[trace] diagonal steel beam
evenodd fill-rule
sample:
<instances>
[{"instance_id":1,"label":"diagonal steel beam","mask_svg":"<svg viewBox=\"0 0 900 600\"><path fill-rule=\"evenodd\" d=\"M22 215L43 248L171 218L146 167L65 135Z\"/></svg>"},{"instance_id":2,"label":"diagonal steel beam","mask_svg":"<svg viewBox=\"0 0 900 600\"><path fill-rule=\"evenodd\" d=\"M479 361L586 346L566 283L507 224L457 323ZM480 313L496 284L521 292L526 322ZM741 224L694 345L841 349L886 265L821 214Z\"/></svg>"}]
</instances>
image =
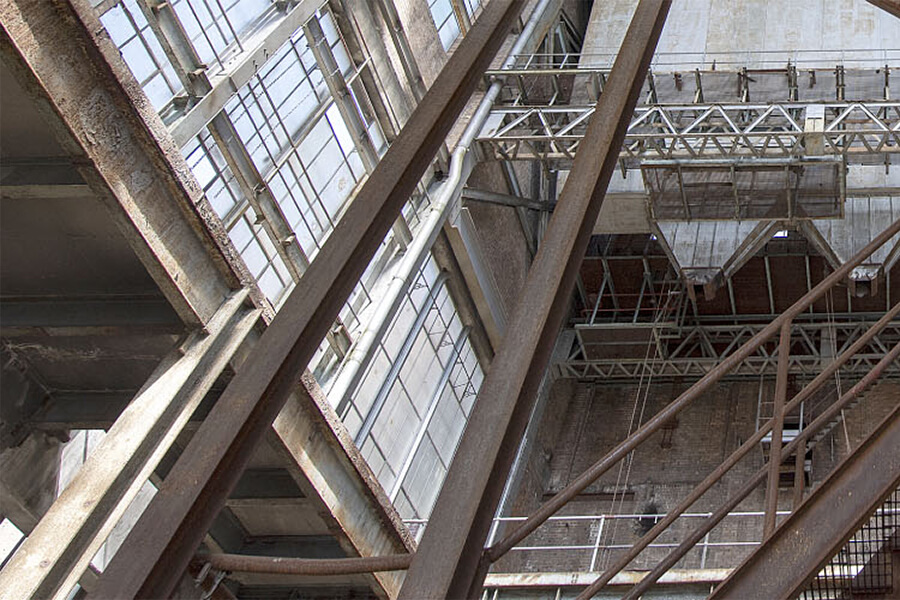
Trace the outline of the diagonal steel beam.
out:
<instances>
[{"instance_id":1,"label":"diagonal steel beam","mask_svg":"<svg viewBox=\"0 0 900 600\"><path fill-rule=\"evenodd\" d=\"M158 493L103 574L92 598L165 597L170 594L247 463L253 450L300 381L301 374L448 133L521 10L525 0L492 0L455 52L382 161L377 166L283 306L160 487Z\"/></svg>"},{"instance_id":2,"label":"diagonal steel beam","mask_svg":"<svg viewBox=\"0 0 900 600\"><path fill-rule=\"evenodd\" d=\"M472 596L481 586L480 562L484 543L554 343L565 316L581 262L599 211L648 67L669 8L670 0L642 0L639 4L605 90L590 123L583 145L561 196L527 280L501 348L478 395L474 409L399 597L404 600Z\"/></svg>"},{"instance_id":3,"label":"diagonal steel beam","mask_svg":"<svg viewBox=\"0 0 900 600\"><path fill-rule=\"evenodd\" d=\"M820 569L825 566L853 534L900 484L900 406L898 406L860 446L840 464L824 483L759 547L709 597L715 599L768 598L773 600L796 598Z\"/></svg>"},{"instance_id":4,"label":"diagonal steel beam","mask_svg":"<svg viewBox=\"0 0 900 600\"><path fill-rule=\"evenodd\" d=\"M891 14L896 17L900 18L900 0L866 0L871 4Z\"/></svg>"}]
</instances>

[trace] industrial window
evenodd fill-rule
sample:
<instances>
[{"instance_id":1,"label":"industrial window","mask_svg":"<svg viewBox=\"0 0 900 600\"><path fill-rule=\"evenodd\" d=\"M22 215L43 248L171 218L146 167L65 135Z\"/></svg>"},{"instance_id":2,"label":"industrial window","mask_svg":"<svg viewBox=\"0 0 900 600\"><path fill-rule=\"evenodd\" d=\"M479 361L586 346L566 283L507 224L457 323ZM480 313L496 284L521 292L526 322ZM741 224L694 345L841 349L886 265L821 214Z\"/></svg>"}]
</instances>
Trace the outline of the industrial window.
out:
<instances>
[{"instance_id":1,"label":"industrial window","mask_svg":"<svg viewBox=\"0 0 900 600\"><path fill-rule=\"evenodd\" d=\"M459 22L459 16L454 10L454 0L429 0L429 8L443 46L444 50L448 50L464 28L463 24ZM476 13L482 6L481 0L463 0L460 10L464 10L469 20L474 20Z\"/></svg>"},{"instance_id":2,"label":"industrial window","mask_svg":"<svg viewBox=\"0 0 900 600\"><path fill-rule=\"evenodd\" d=\"M288 269L271 240L257 221L248 201L240 191L234 177L221 152L213 142L210 134L204 130L185 150L189 166L203 189L208 200L222 220L232 242L263 292L276 308L285 296L292 283Z\"/></svg>"},{"instance_id":3,"label":"industrial window","mask_svg":"<svg viewBox=\"0 0 900 600\"><path fill-rule=\"evenodd\" d=\"M111 8L101 16L101 21L135 77L157 111L162 111L176 95L183 93L184 89L172 65L135 0L124 0Z\"/></svg>"},{"instance_id":4,"label":"industrial window","mask_svg":"<svg viewBox=\"0 0 900 600\"><path fill-rule=\"evenodd\" d=\"M451 0L432 0L429 4L429 8L435 24L444 49L448 50L452 44L460 34L460 26L454 13Z\"/></svg>"},{"instance_id":5,"label":"industrial window","mask_svg":"<svg viewBox=\"0 0 900 600\"><path fill-rule=\"evenodd\" d=\"M462 324L445 283L446 278L432 258L428 258L406 295L351 401L342 415L364 456L404 519L425 518L429 515L466 423L483 376L468 338L468 330Z\"/></svg>"}]
</instances>

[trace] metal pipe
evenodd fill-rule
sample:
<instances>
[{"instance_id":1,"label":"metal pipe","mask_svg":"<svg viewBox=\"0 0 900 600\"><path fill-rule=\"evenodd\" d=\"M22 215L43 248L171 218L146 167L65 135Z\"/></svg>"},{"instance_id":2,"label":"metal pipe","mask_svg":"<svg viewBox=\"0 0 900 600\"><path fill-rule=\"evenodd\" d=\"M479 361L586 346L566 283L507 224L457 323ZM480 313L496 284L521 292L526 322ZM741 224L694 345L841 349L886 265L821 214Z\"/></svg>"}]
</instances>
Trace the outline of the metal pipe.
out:
<instances>
[{"instance_id":1,"label":"metal pipe","mask_svg":"<svg viewBox=\"0 0 900 600\"><path fill-rule=\"evenodd\" d=\"M614 465L659 429L721 378L751 355L779 329L785 321L790 321L823 295L829 289L849 274L852 269L864 261L876 250L900 231L900 218L877 236L847 262L842 265L762 330L662 410L643 426L619 444L576 479L543 505L524 522L487 551L490 559L493 563L543 523L548 518L595 481Z\"/></svg>"},{"instance_id":2,"label":"metal pipe","mask_svg":"<svg viewBox=\"0 0 900 600\"><path fill-rule=\"evenodd\" d=\"M767 474L767 469L764 467L752 476L728 502L720 508L650 572L640 583L630 590L623 600L637 600L644 593L667 571L679 560L701 539L711 530L735 507L763 481ZM813 422L809 428L804 431L783 449L787 455L808 439L813 432L826 423L845 406L876 380L891 363L900 357L900 343L897 343L892 349L867 375L849 390L836 402ZM586 590L575 600L586 600L592 597L596 591L586 596Z\"/></svg>"},{"instance_id":3,"label":"metal pipe","mask_svg":"<svg viewBox=\"0 0 900 600\"><path fill-rule=\"evenodd\" d=\"M412 554L391 555L372 557L356 557L333 559L323 559L259 556L219 553L197 555L197 560L210 564L212 568L230 572L289 575L322 576L371 573L376 572L406 570L412 559Z\"/></svg>"},{"instance_id":4,"label":"metal pipe","mask_svg":"<svg viewBox=\"0 0 900 600\"><path fill-rule=\"evenodd\" d=\"M364 366L370 362L378 342L382 339L411 282L411 276L420 269L452 208L458 200L474 166L474 161L470 160L468 152L490 113L494 102L502 86L501 81L495 81L482 99L455 147L451 157L447 179L439 189L417 234L409 245L402 261L398 266L376 310L365 329L360 333L349 352L337 377L328 392L339 413L347 405L360 382L364 372ZM517 39L506 60L507 64L524 49L550 5L558 4L560 0L540 0L530 15L526 25Z\"/></svg>"},{"instance_id":5,"label":"metal pipe","mask_svg":"<svg viewBox=\"0 0 900 600\"><path fill-rule=\"evenodd\" d=\"M611 566L584 592L594 594L608 584L617 573L623 569L686 511L730 469L757 445L774 424L774 419L770 419L758 428L756 433L734 452L671 511L633 545L631 549ZM785 407L785 412L789 413L812 395L842 366L874 338L895 317L900 313L900 301L877 322L794 397Z\"/></svg>"},{"instance_id":6,"label":"metal pipe","mask_svg":"<svg viewBox=\"0 0 900 600\"><path fill-rule=\"evenodd\" d=\"M765 513L763 534L765 540L775 529L779 482L782 457L782 439L785 410L784 406L787 392L787 384L790 348L791 321L785 321L781 328L773 414L774 422L770 446L769 469L765 501Z\"/></svg>"}]
</instances>

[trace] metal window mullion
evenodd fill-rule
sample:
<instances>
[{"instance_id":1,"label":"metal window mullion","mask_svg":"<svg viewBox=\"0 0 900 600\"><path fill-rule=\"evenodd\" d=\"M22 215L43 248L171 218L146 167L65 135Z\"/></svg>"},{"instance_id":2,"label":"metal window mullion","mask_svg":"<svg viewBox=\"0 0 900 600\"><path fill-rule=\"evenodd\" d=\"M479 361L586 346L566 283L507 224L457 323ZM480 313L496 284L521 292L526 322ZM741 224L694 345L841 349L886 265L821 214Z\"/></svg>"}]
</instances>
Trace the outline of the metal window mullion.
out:
<instances>
[{"instance_id":1,"label":"metal window mullion","mask_svg":"<svg viewBox=\"0 0 900 600\"><path fill-rule=\"evenodd\" d=\"M202 96L212 88L205 74L206 69L182 25L173 7L168 3L157 0L136 0L136 2L172 65L185 88L190 95L196 97Z\"/></svg>"},{"instance_id":2,"label":"metal window mullion","mask_svg":"<svg viewBox=\"0 0 900 600\"><path fill-rule=\"evenodd\" d=\"M386 96L382 98L382 91L385 87L377 70L372 64L372 54L369 50L364 38L359 29L357 19L345 4L345 0L331 0L328 4L332 16L338 29L342 34L346 48L353 62L358 65L361 81L386 140L390 143L395 139L400 126L400 122L393 107Z\"/></svg>"},{"instance_id":3,"label":"metal window mullion","mask_svg":"<svg viewBox=\"0 0 900 600\"><path fill-rule=\"evenodd\" d=\"M371 172L374 168L378 161L377 153L369 137L366 126L357 108L343 75L340 70L319 22L317 18L313 18L303 26L304 34L315 59L323 75L327 87L334 100L365 166L367 172Z\"/></svg>"},{"instance_id":4,"label":"metal window mullion","mask_svg":"<svg viewBox=\"0 0 900 600\"><path fill-rule=\"evenodd\" d=\"M364 121L360 114L343 74L339 68L330 46L317 18L313 18L302 27L310 48L324 78L325 82L364 165L366 172L370 174L378 163L379 158ZM401 212L392 230L400 246L406 247L412 241L412 234Z\"/></svg>"},{"instance_id":5,"label":"metal window mullion","mask_svg":"<svg viewBox=\"0 0 900 600\"><path fill-rule=\"evenodd\" d=\"M309 261L285 217L277 201L256 168L245 146L241 142L227 113L221 112L209 123L209 131L231 170L237 184L253 208L263 219L262 225L296 283L309 265Z\"/></svg>"},{"instance_id":6,"label":"metal window mullion","mask_svg":"<svg viewBox=\"0 0 900 600\"><path fill-rule=\"evenodd\" d=\"M472 26L471 20L463 0L450 0L451 7L459 27L460 35L465 35Z\"/></svg>"},{"instance_id":7,"label":"metal window mullion","mask_svg":"<svg viewBox=\"0 0 900 600\"><path fill-rule=\"evenodd\" d=\"M134 38L138 39L155 67L155 72L140 82L142 89L145 84L151 80L158 74L162 76L174 97L177 92L165 72L163 67L149 45L143 33L143 31L137 24L131 12L123 4L121 7L123 13L134 30L134 35L127 39L120 48L127 46ZM177 66L170 61L174 70L178 75ZM153 31L148 21L148 27ZM164 43L160 44L164 47Z\"/></svg>"},{"instance_id":8,"label":"metal window mullion","mask_svg":"<svg viewBox=\"0 0 900 600\"><path fill-rule=\"evenodd\" d=\"M444 369L438 385L433 394L425 415L419 427L412 446L395 480L389 496L391 501L394 502L408 472L426 434L454 368L459 361L464 343L468 340L469 327L464 327L457 336L450 359Z\"/></svg>"},{"instance_id":9,"label":"metal window mullion","mask_svg":"<svg viewBox=\"0 0 900 600\"><path fill-rule=\"evenodd\" d=\"M416 319L409 330L402 346L397 356L393 359L391 368L381 385L374 401L369 409L362 425L355 437L356 446L360 448L370 433L375 422L388 398L391 389L398 378L401 370L412 349L416 338L421 330L430 311L436 308L436 301L438 294L448 278L447 272L441 272L430 289L428 299L417 315Z\"/></svg>"},{"instance_id":10,"label":"metal window mullion","mask_svg":"<svg viewBox=\"0 0 900 600\"><path fill-rule=\"evenodd\" d=\"M224 62L212 40L207 33L207 28L204 27L191 1L184 0L189 9L197 22L199 28L210 47L210 49L220 66L224 67ZM212 27L216 29L221 37L226 44L227 49L227 38L207 0L192 0L195 2L201 3L209 15Z\"/></svg>"}]
</instances>

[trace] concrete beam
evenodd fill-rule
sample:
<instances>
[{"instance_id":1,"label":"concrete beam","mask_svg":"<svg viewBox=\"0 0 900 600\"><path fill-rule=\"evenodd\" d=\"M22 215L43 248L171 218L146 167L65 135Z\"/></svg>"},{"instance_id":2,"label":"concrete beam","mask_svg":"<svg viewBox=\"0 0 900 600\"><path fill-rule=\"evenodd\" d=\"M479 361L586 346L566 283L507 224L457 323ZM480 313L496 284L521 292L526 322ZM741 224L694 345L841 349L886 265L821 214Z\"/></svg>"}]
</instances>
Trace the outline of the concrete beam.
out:
<instances>
[{"instance_id":1,"label":"concrete beam","mask_svg":"<svg viewBox=\"0 0 900 600\"><path fill-rule=\"evenodd\" d=\"M406 553L414 550L415 544L381 486L354 444L353 440L309 373L303 376L305 387L300 393L302 397L292 396L273 424L274 436L270 434L270 444L290 456L316 493L310 499L319 506L319 513L331 527L331 531L349 556L375 556ZM396 598L402 579L402 573L385 572L367 576L389 597Z\"/></svg>"},{"instance_id":2,"label":"concrete beam","mask_svg":"<svg viewBox=\"0 0 900 600\"><path fill-rule=\"evenodd\" d=\"M5 338L40 332L56 335L88 335L92 333L105 334L120 330L134 332L141 331L180 334L185 327L166 299L161 297L152 298L116 297L81 299L46 297L31 297L27 298L0 298L0 311L3 315L2 332Z\"/></svg>"},{"instance_id":3,"label":"concrete beam","mask_svg":"<svg viewBox=\"0 0 900 600\"><path fill-rule=\"evenodd\" d=\"M0 349L0 361L2 361L2 379L0 379L0 428L0 448L7 448L19 444L27 436L29 431L27 423L34 413L38 411L46 402L49 392L42 383L29 375L29 366L4 345Z\"/></svg>"},{"instance_id":4,"label":"concrete beam","mask_svg":"<svg viewBox=\"0 0 900 600\"><path fill-rule=\"evenodd\" d=\"M75 163L80 176L109 211L120 230L183 322L197 326L210 319L231 289L237 288L242 275L234 271L228 256L233 252L225 233L205 199L178 149L172 144L161 121L100 24L88 2L35 2L24 0L2 4L0 11L4 32L0 40L0 50L4 60L55 132L63 149Z\"/></svg>"},{"instance_id":5,"label":"concrete beam","mask_svg":"<svg viewBox=\"0 0 900 600\"><path fill-rule=\"evenodd\" d=\"M73 166L67 161L39 161L24 163L18 163L5 159L0 180L0 199L24 200L54 198L78 198L93 197L94 193Z\"/></svg>"}]
</instances>

